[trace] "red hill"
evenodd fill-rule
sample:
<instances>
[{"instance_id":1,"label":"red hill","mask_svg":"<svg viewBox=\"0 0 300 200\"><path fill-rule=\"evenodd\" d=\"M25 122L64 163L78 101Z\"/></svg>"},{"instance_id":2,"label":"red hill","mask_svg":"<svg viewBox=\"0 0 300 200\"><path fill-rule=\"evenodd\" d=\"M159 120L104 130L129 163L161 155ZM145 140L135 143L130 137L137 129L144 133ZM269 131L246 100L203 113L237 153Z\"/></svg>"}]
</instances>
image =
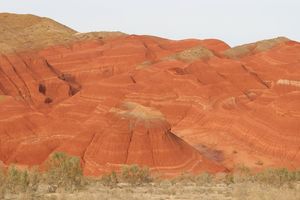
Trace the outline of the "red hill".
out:
<instances>
[{"instance_id":1,"label":"red hill","mask_svg":"<svg viewBox=\"0 0 300 200\"><path fill-rule=\"evenodd\" d=\"M198 172L202 171L219 172L242 164L252 168L281 167L296 168L300 166L300 139L299 135L300 105L300 43L283 38L273 39L233 48L218 39L200 40L193 39L176 41L150 36L127 35L119 32L79 33L49 19L29 15L0 14L0 113L0 159L4 164L37 165L42 164L53 151L64 151L81 157L86 174L97 175L125 164L133 164L148 165L151 169L170 174L178 174L184 171Z\"/></svg>"}]
</instances>

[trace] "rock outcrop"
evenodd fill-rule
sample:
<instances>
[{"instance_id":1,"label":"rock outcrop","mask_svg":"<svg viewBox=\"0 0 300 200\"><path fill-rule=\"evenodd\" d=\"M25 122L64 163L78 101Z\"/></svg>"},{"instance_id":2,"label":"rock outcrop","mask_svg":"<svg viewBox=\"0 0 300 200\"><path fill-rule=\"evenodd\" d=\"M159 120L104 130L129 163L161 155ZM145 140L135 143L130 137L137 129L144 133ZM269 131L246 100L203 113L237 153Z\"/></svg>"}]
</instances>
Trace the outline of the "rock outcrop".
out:
<instances>
[{"instance_id":1,"label":"rock outcrop","mask_svg":"<svg viewBox=\"0 0 300 200\"><path fill-rule=\"evenodd\" d=\"M231 49L226 43L215 39L203 40L192 39L177 41L151 36L128 35L118 32L80 33L48 19L25 15L0 14L0 154L0 159L4 164L35 165L42 164L53 151L64 151L80 157L87 175L98 175L126 164L134 164L147 165L153 170L172 175L179 174L184 171L197 172L205 171L214 172L229 170L240 164L256 169L271 167L280 167L297 168L300 164L300 128L299 124L300 116L300 43L283 38L259 42Z\"/></svg>"}]
</instances>

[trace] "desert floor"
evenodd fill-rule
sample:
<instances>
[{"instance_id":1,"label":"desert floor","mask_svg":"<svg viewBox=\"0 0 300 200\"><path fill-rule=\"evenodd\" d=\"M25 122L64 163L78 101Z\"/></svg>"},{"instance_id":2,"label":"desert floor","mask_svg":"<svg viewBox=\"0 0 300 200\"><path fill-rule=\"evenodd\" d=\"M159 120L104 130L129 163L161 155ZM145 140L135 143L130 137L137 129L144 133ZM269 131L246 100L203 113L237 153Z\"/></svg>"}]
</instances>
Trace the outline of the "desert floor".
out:
<instances>
[{"instance_id":1,"label":"desert floor","mask_svg":"<svg viewBox=\"0 0 300 200\"><path fill-rule=\"evenodd\" d=\"M196 183L187 182L181 183L173 183L168 181L164 181L159 183L153 183L141 186L132 186L128 184L119 184L115 187L104 186L100 183L95 183L94 185L90 185L83 190L76 192L68 192L64 191L53 193L49 193L46 188L42 188L33 194L15 194L6 195L4 199L18 199L27 200L31 199L52 200L62 200L66 199L77 200L94 200L98 199L105 200L157 200L173 199L182 200L198 199L209 200L229 200L233 199L242 200L300 200L300 182L291 188L287 186L279 187L248 182L229 184L229 185L222 183L213 183L201 185L197 185Z\"/></svg>"}]
</instances>

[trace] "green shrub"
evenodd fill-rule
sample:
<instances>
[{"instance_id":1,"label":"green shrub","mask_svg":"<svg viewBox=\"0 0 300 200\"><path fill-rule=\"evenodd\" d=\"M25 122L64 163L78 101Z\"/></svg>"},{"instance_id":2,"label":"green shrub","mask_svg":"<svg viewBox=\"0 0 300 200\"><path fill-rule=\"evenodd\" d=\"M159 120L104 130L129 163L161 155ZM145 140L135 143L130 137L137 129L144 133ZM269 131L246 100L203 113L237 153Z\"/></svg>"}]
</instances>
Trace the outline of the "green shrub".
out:
<instances>
[{"instance_id":1,"label":"green shrub","mask_svg":"<svg viewBox=\"0 0 300 200\"><path fill-rule=\"evenodd\" d=\"M66 190L70 190L72 191L80 189L84 184L83 171L81 167L80 160L79 158L72 156L70 156L64 153L60 152L55 152L57 153L52 154L47 162L46 182L49 184L49 189L53 192L55 192L57 188L61 188Z\"/></svg>"},{"instance_id":2,"label":"green shrub","mask_svg":"<svg viewBox=\"0 0 300 200\"><path fill-rule=\"evenodd\" d=\"M236 183L241 182L246 182L253 181L253 174L250 169L250 168L247 167L242 165L242 166L237 167L235 170L234 175L233 173L234 178L234 182Z\"/></svg>"},{"instance_id":3,"label":"green shrub","mask_svg":"<svg viewBox=\"0 0 300 200\"><path fill-rule=\"evenodd\" d=\"M112 171L114 172L112 172L108 174L103 175L100 180L103 185L105 186L116 187L119 181L117 176L116 172Z\"/></svg>"},{"instance_id":4,"label":"green shrub","mask_svg":"<svg viewBox=\"0 0 300 200\"><path fill-rule=\"evenodd\" d=\"M254 176L255 180L255 181L266 184L271 185L278 186L282 186L286 184L291 186L291 184L296 182L299 181L300 181L300 171L289 171L288 169L282 168L280 169L267 169L259 173L258 173Z\"/></svg>"},{"instance_id":5,"label":"green shrub","mask_svg":"<svg viewBox=\"0 0 300 200\"><path fill-rule=\"evenodd\" d=\"M8 190L14 193L21 192L25 192L29 186L30 181L29 179L29 175L27 170L20 170L13 166L10 166L7 172L6 182L6 186Z\"/></svg>"},{"instance_id":6,"label":"green shrub","mask_svg":"<svg viewBox=\"0 0 300 200\"><path fill-rule=\"evenodd\" d=\"M34 169L24 169L24 170L16 168L15 166L10 166L7 170L1 169L0 170L0 199L4 197L5 193L25 193L23 192L30 193L35 192L38 188L41 179L40 178L41 176L39 172L33 168Z\"/></svg>"},{"instance_id":7,"label":"green shrub","mask_svg":"<svg viewBox=\"0 0 300 200\"><path fill-rule=\"evenodd\" d=\"M121 172L121 177L122 181L126 183L130 183L132 185L140 185L146 183L148 183L152 181L152 177L151 177L149 169L145 167L143 168L142 168L137 165L129 165L131 166L126 165L122 167Z\"/></svg>"},{"instance_id":8,"label":"green shrub","mask_svg":"<svg viewBox=\"0 0 300 200\"><path fill-rule=\"evenodd\" d=\"M214 178L212 174L207 173L203 173L195 177L195 181L197 185L203 185L212 183L212 182Z\"/></svg>"},{"instance_id":9,"label":"green shrub","mask_svg":"<svg viewBox=\"0 0 300 200\"><path fill-rule=\"evenodd\" d=\"M4 199L5 191L6 187L5 189L6 183L6 177L4 169L3 170L0 166L0 199Z\"/></svg>"},{"instance_id":10,"label":"green shrub","mask_svg":"<svg viewBox=\"0 0 300 200\"><path fill-rule=\"evenodd\" d=\"M57 188L74 191L79 189L84 185L84 180L82 170L79 159L75 157L66 155L65 153L53 153L47 162L47 171L42 175L37 168L25 169L26 170L19 169L12 165L6 170L0 168L0 199L4 198L5 193L26 193L28 194L36 192L41 184L48 186L50 192L55 192Z\"/></svg>"},{"instance_id":11,"label":"green shrub","mask_svg":"<svg viewBox=\"0 0 300 200\"><path fill-rule=\"evenodd\" d=\"M42 175L38 169L39 168L34 167L29 170L29 184L28 191L33 192L37 191L40 184L42 180Z\"/></svg>"},{"instance_id":12,"label":"green shrub","mask_svg":"<svg viewBox=\"0 0 300 200\"><path fill-rule=\"evenodd\" d=\"M182 172L180 175L175 177L170 180L172 185L174 185L178 183L183 183L194 182L195 180L195 176L193 174L186 172Z\"/></svg>"},{"instance_id":13,"label":"green shrub","mask_svg":"<svg viewBox=\"0 0 300 200\"><path fill-rule=\"evenodd\" d=\"M224 179L224 183L228 185L233 184L235 183L235 179L234 174L229 173L227 174L226 174Z\"/></svg>"}]
</instances>

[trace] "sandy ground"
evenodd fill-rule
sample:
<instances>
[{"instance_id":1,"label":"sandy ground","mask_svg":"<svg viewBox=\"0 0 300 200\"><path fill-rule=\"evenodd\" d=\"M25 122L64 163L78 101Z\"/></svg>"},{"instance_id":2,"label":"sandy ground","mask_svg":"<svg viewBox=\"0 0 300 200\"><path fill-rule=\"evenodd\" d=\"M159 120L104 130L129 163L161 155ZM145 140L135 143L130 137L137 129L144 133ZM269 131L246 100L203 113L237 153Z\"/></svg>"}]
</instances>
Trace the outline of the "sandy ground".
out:
<instances>
[{"instance_id":1,"label":"sandy ground","mask_svg":"<svg viewBox=\"0 0 300 200\"><path fill-rule=\"evenodd\" d=\"M72 193L66 192L51 193L40 191L34 194L27 194L7 195L4 199L18 199L27 200L31 199L52 200L63 200L67 199L74 200L130 200L165 200L169 199L186 200L229 200L233 199L240 200L293 200L300 200L300 183L293 188L285 187L278 188L273 186L261 185L257 183L243 183L227 185L223 183L217 184L198 185L193 183L179 183L173 184L169 182L163 182L161 183L156 183L148 185L136 187L124 184L120 184L114 188L107 187L97 183L88 187L82 191Z\"/></svg>"}]
</instances>

